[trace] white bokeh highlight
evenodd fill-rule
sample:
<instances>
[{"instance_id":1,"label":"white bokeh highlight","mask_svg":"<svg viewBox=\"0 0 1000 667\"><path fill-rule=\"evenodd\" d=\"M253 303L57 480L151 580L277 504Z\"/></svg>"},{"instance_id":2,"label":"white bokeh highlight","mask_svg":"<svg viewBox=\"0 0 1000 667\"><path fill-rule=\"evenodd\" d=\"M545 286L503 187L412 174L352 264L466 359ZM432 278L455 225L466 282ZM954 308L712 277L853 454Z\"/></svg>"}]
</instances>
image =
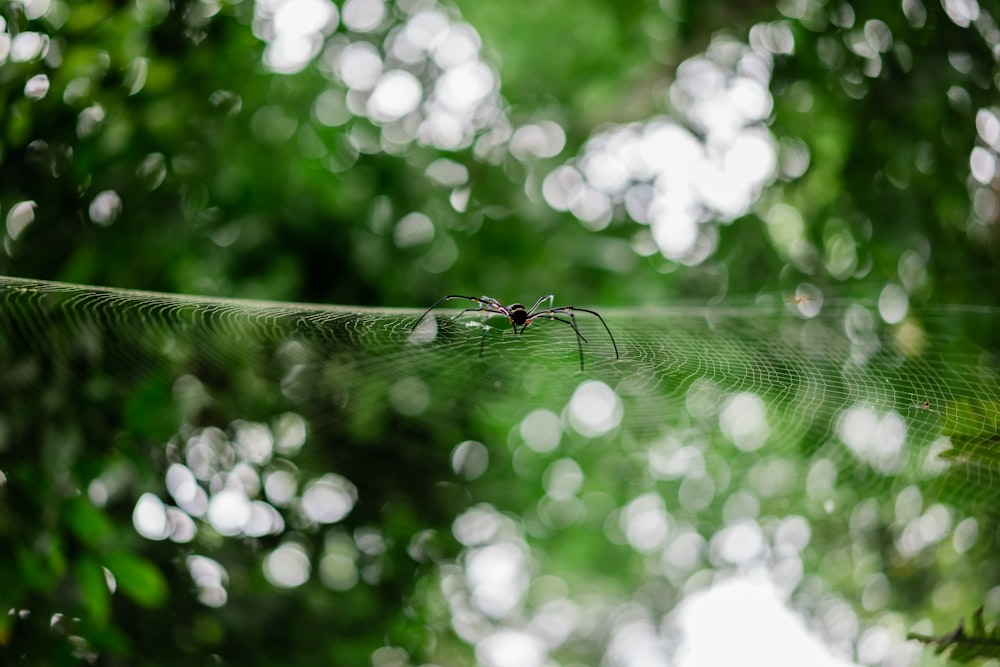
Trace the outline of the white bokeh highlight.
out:
<instances>
[{"instance_id":1,"label":"white bokeh highlight","mask_svg":"<svg viewBox=\"0 0 1000 667\"><path fill-rule=\"evenodd\" d=\"M651 239L664 258L695 265L712 253L717 243L717 234L710 223L728 223L748 213L765 186L774 180L778 172L777 144L766 125L774 104L768 89L773 54L791 51L791 32L776 30L760 31L749 47L718 37L705 53L681 63L667 96L678 116L659 116L643 122L614 126L593 135L577 157L551 171L543 180L542 195L551 208L572 213L587 229L601 230L622 212L637 223L649 226ZM521 160L535 157L521 145L543 145L537 137L529 144L516 134L511 151Z\"/></svg>"}]
</instances>

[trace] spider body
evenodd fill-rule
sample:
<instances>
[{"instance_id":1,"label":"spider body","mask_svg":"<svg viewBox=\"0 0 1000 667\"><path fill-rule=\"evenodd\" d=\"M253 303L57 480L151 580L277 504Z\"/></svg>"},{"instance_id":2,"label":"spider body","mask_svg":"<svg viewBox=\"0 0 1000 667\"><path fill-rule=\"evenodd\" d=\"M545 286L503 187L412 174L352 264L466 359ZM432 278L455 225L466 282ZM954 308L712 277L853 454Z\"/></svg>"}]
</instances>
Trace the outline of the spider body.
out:
<instances>
[{"instance_id":1,"label":"spider body","mask_svg":"<svg viewBox=\"0 0 1000 667\"><path fill-rule=\"evenodd\" d=\"M522 304L516 303L511 305L508 309L510 313L508 317L514 327L521 326L522 330L530 323L529 314L526 308Z\"/></svg>"},{"instance_id":2,"label":"spider body","mask_svg":"<svg viewBox=\"0 0 1000 667\"><path fill-rule=\"evenodd\" d=\"M532 321L539 318L560 322L570 326L576 335L580 357L580 368L584 370L584 361L582 345L587 341L578 328L574 313L579 312L595 316L605 328L614 347L616 359L620 358L616 342L608 326L599 313L588 309L571 306L553 307L554 295L548 294L538 299L530 309L519 302L506 306L490 296L477 297L460 295L447 295L439 299L420 315L411 330L411 334L430 312L443 302L451 300L464 300L474 302L477 306L463 309L450 319L454 320L468 312L478 312L485 315L494 314L506 317L511 324L515 334L521 334ZM485 342L486 329L484 328L480 346L480 356L482 356ZM548 307L542 306L548 301Z\"/></svg>"}]
</instances>

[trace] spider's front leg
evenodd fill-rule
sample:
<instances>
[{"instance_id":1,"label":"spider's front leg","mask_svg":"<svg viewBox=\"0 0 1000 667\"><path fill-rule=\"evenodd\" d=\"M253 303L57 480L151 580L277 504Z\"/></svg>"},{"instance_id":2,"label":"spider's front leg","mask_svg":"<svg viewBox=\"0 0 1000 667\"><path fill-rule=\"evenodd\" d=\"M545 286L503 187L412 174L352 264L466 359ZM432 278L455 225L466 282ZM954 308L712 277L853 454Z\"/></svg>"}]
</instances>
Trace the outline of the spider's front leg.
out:
<instances>
[{"instance_id":1,"label":"spider's front leg","mask_svg":"<svg viewBox=\"0 0 1000 667\"><path fill-rule=\"evenodd\" d=\"M529 317L539 311L539 307L543 302L548 301L548 308L542 310L547 310L551 311L553 308L554 294L548 294L539 298L532 307L529 311Z\"/></svg>"},{"instance_id":2,"label":"spider's front leg","mask_svg":"<svg viewBox=\"0 0 1000 667\"><path fill-rule=\"evenodd\" d=\"M485 307L482 306L478 307L473 307L464 309L460 311L455 315L447 319L449 322L454 321L461 317L463 315L470 312L487 313L496 312Z\"/></svg>"}]
</instances>

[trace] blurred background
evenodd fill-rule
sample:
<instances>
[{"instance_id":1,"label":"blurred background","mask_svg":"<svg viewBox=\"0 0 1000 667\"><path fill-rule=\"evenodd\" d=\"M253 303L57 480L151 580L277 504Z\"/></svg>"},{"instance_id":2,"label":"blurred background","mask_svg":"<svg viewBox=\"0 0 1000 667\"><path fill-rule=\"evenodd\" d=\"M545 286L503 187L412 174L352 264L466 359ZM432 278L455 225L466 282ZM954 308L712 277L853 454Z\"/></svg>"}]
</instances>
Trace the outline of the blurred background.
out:
<instances>
[{"instance_id":1,"label":"blurred background","mask_svg":"<svg viewBox=\"0 0 1000 667\"><path fill-rule=\"evenodd\" d=\"M851 389L806 405L823 425L779 440L781 455L803 454L796 466L762 472L746 459L732 465L739 475L812 479L843 458L816 455L834 432L852 448L851 424L936 408L940 420L910 428L921 447L961 428L985 471L995 471L996 373L991 355L965 357L967 339L995 352L1000 167L1000 9L993 0L822 1L382 0L1 0L0 5L0 275L80 285L334 306L327 321L308 307L236 308L233 321L215 303L66 287L45 307L17 290L47 290L32 283L6 283L4 407L0 408L0 565L0 643L25 664L136 664L191 660L297 664L658 665L673 645L664 619L683 596L656 587L706 589L710 579L694 577L712 534L766 511L729 510L722 492L702 508L723 527L673 521L652 489L687 478L671 443L640 490L600 477L608 453L558 457L559 441L600 439L631 454L664 434L653 416L676 408L697 422L692 380L711 380L714 428L735 439L722 414L743 388L768 396L763 366L794 383L812 361L769 348L785 315L798 322L820 315L824 301L844 306L821 321L849 340L843 358L856 358L858 327L888 326L905 349L898 367L885 359L860 372L862 409ZM923 551L951 538L965 515L948 505L913 500L912 485L863 477L862 487L882 495L866 515L841 515L843 560L812 562L827 573L868 563L836 600L808 588L797 604L839 659L869 664L921 664L931 653L890 651L928 608L955 622L982 603L1000 567L988 558L994 539L956 538L947 557ZM423 309L447 293L529 303L551 291L557 303L599 309L626 350L648 352L665 399L631 430L620 397L645 395L610 366L601 329L584 329L597 384L531 373L522 358L509 369L524 395L487 393L503 369L432 371L472 365L480 338L421 364L404 358L406 319L351 319L352 306ZM607 484L586 511L620 518L623 534L576 532L560 552L551 533L576 523L555 512L533 536L526 506L575 498L585 479ZM643 322L624 313L735 300L740 304L769 303L707 333L691 320ZM873 540L896 524L941 532L917 548L861 557L850 543L866 525ZM581 574L617 561L618 546L635 556L611 587L578 591L545 565ZM678 350L705 362L713 335L727 359L748 359L748 378L668 362ZM805 548L801 524L789 521L793 484L763 535ZM944 588L936 576L975 544L984 551L960 590ZM654 551L693 561L651 588L648 561ZM501 451L514 458L476 494L441 475L477 480ZM662 518L663 538L627 537L630 512ZM512 601L494 590L475 596L474 568L509 572L489 585L523 592ZM840 337L816 334L828 349L815 373L841 374ZM360 322L394 334L359 347L348 332ZM608 613L621 630L572 649L570 637L594 634ZM890 379L906 389L888 409L873 398ZM651 610L660 636L627 648ZM765 409L753 396L732 408L743 420ZM966 392L920 381L927 375L969 383ZM587 427L588 406L607 411L608 424ZM930 342L942 358L907 367ZM630 607L608 602L634 583ZM658 345L669 324L677 336L670 351ZM993 535L994 520L979 518L975 534ZM510 453L530 450L542 458L530 464ZM880 475L904 472L865 460ZM924 305L935 316L911 321ZM379 502L353 507L368 492ZM531 538L548 544L531 556Z\"/></svg>"},{"instance_id":2,"label":"blurred background","mask_svg":"<svg viewBox=\"0 0 1000 667\"><path fill-rule=\"evenodd\" d=\"M490 294L505 302L530 299L541 288L582 304L630 305L813 285L875 294L891 280L917 300L931 298L946 274L950 300L993 299L984 272L995 267L997 204L996 7L967 0L890 3L862 10L846 2L552 2L464 3L298 0L110 3L34 0L3 3L2 58L3 123L0 204L6 225L0 271L9 275L172 292L367 305L422 306L447 293Z\"/></svg>"}]
</instances>

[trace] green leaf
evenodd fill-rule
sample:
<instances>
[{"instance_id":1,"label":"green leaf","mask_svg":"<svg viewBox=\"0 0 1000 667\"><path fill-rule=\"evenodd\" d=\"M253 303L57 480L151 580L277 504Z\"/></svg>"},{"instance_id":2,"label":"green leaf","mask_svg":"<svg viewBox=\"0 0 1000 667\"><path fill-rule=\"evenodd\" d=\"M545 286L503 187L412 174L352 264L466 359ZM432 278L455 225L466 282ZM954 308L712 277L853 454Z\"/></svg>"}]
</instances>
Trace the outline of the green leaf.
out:
<instances>
[{"instance_id":1,"label":"green leaf","mask_svg":"<svg viewBox=\"0 0 1000 667\"><path fill-rule=\"evenodd\" d=\"M46 536L45 540L40 540L31 548L19 546L17 550L17 568L20 579L27 587L42 591L52 590L63 575L66 568L66 559L61 547L61 542L55 534Z\"/></svg>"},{"instance_id":2,"label":"green leaf","mask_svg":"<svg viewBox=\"0 0 1000 667\"><path fill-rule=\"evenodd\" d=\"M964 620L960 618L954 630L934 637L913 633L908 634L908 639L916 640L933 647L936 654L947 654L948 659L955 662L967 663L979 659L1000 657L1000 628L995 626L987 629L983 619L983 607L979 607L972 615L967 629Z\"/></svg>"},{"instance_id":3,"label":"green leaf","mask_svg":"<svg viewBox=\"0 0 1000 667\"><path fill-rule=\"evenodd\" d=\"M82 497L78 497L68 503L65 513L65 520L75 535L83 542L91 546L95 546L103 542L113 534L114 528L111 522L103 511L99 509Z\"/></svg>"},{"instance_id":4,"label":"green leaf","mask_svg":"<svg viewBox=\"0 0 1000 667\"><path fill-rule=\"evenodd\" d=\"M110 614L110 595L104 570L96 560L89 556L84 556L76 564L76 576L83 604L89 613L89 621L95 625L102 627L106 625Z\"/></svg>"},{"instance_id":5,"label":"green leaf","mask_svg":"<svg viewBox=\"0 0 1000 667\"><path fill-rule=\"evenodd\" d=\"M167 585L163 575L156 565L145 559L127 552L116 552L106 557L106 565L115 577L119 590L140 605L147 607L160 607L167 597Z\"/></svg>"}]
</instances>

